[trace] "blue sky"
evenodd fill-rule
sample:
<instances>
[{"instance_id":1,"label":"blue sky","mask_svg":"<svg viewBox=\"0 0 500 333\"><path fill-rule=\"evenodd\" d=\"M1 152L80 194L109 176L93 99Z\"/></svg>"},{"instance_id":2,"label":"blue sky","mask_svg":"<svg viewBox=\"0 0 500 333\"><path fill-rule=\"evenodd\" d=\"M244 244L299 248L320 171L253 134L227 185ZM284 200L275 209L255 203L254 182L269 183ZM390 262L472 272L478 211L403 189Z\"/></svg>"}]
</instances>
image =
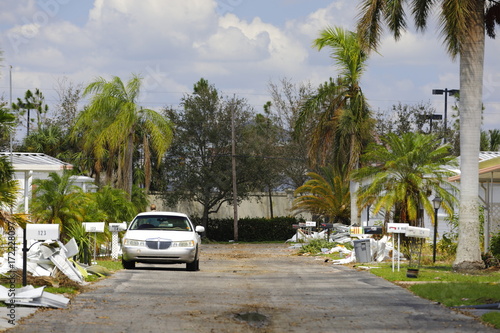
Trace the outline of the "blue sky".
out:
<instances>
[{"instance_id":1,"label":"blue sky","mask_svg":"<svg viewBox=\"0 0 500 333\"><path fill-rule=\"evenodd\" d=\"M56 85L64 77L76 84L87 84L99 76L106 78L117 75L126 81L133 72L144 77L143 93L140 102L144 107L157 108L178 105L182 96L192 91L193 84L203 76L225 95L244 97L258 112L270 98L268 84L286 78L297 84L309 82L314 86L338 75L326 49L320 52L310 47L321 28L335 25L350 29L355 27L358 1L346 0L110 0L0 0L0 49L4 51L0 77L0 94L9 99L9 66L12 66L12 83L13 99L21 97L27 89L41 88L49 104L57 103ZM378 54L372 54L362 81L362 87L374 110L386 111L396 103L411 104L430 102L440 114L444 108L444 96L432 96L432 89L459 89L458 62L452 62L443 47L432 19L426 34L418 34L410 29L397 44L390 35L385 34ZM487 40L486 48L484 86L484 129L500 128L500 40Z\"/></svg>"}]
</instances>

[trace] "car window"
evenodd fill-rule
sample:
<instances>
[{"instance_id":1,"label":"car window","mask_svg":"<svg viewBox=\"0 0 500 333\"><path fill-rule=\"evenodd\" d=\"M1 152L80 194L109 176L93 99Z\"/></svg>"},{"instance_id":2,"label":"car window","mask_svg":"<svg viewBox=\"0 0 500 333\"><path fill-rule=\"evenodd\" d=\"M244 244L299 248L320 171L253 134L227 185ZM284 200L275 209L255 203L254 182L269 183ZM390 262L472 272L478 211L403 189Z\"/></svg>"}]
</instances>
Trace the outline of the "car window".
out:
<instances>
[{"instance_id":1,"label":"car window","mask_svg":"<svg viewBox=\"0 0 500 333\"><path fill-rule=\"evenodd\" d=\"M144 216L138 216L132 223L130 230L161 230L184 231L192 231L191 224L190 224L187 218L180 216L161 216L148 215Z\"/></svg>"}]
</instances>

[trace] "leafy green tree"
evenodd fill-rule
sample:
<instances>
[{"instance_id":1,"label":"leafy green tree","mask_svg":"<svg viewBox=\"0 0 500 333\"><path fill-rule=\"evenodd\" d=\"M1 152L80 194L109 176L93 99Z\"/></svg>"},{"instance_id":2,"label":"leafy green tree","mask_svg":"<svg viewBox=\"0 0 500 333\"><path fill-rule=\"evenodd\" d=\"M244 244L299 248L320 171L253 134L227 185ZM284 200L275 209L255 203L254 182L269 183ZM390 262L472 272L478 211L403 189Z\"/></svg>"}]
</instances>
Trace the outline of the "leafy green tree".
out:
<instances>
[{"instance_id":1,"label":"leafy green tree","mask_svg":"<svg viewBox=\"0 0 500 333\"><path fill-rule=\"evenodd\" d=\"M79 112L78 105L80 100L82 96L82 90L83 88L81 84L75 84L70 81L65 77L57 81L57 92L59 100L55 108L55 118L52 123L67 130L68 130L73 126L76 121Z\"/></svg>"},{"instance_id":2,"label":"leafy green tree","mask_svg":"<svg viewBox=\"0 0 500 333\"><path fill-rule=\"evenodd\" d=\"M72 224L83 222L86 214L86 208L89 203L89 197L78 186L74 185L71 179L71 173L66 171L61 175L55 172L51 172L48 179L36 179L32 182L35 187L31 204L31 211L33 223L60 224L62 239L67 241L69 229Z\"/></svg>"},{"instance_id":3,"label":"leafy green tree","mask_svg":"<svg viewBox=\"0 0 500 333\"><path fill-rule=\"evenodd\" d=\"M295 134L295 124L300 112L303 101L315 92L310 84L294 84L288 79L284 78L278 83L269 83L269 89L272 100L265 105L272 113L277 115L275 121L278 127L282 129L284 137L280 139L279 145L280 155L286 163L286 167L283 171L284 176L283 180L282 187L295 189L303 184L307 179L306 173L309 169L307 158L307 153L308 149L307 140L308 135ZM308 122L303 133L308 133L313 124L312 122Z\"/></svg>"},{"instance_id":4,"label":"leafy green tree","mask_svg":"<svg viewBox=\"0 0 500 333\"><path fill-rule=\"evenodd\" d=\"M83 92L84 96L91 96L90 104L79 116L73 131L73 138L81 142L82 148L88 158L95 160L94 169L99 182L101 170L106 170L107 184L111 184L115 174L118 187L124 190L131 196L132 192L133 178L134 155L137 151L142 153L142 167L145 171L145 189L149 189L151 177L150 160L152 151L156 153L158 164L172 142L172 124L160 114L153 110L142 108L136 103L140 92L141 80L139 76L134 75L125 85L119 77L113 77L110 81L100 78L88 85Z\"/></svg>"},{"instance_id":5,"label":"leafy green tree","mask_svg":"<svg viewBox=\"0 0 500 333\"><path fill-rule=\"evenodd\" d=\"M247 137L245 128L253 117L253 110L247 105L245 100L236 98L227 99L222 97L215 87L202 77L194 86L193 93L184 97L182 101L183 110L167 110L169 117L176 125L174 142L165 159L161 174L155 177L158 181L154 186L162 192L166 205L172 207L181 200L195 201L203 206L202 220L205 226L210 213L217 212L223 202L233 202L231 150L232 144L232 114L234 114L234 127L236 146L236 174L238 199L246 198L249 192L258 188L258 182L261 170L257 164L262 162L262 158L256 157L252 151L244 150L249 147L245 140L255 139Z\"/></svg>"},{"instance_id":6,"label":"leafy green tree","mask_svg":"<svg viewBox=\"0 0 500 333\"><path fill-rule=\"evenodd\" d=\"M285 171L290 163L287 157L284 153L284 146L287 144L283 142L286 136L284 129L279 126L277 120L271 113L269 108L267 103L264 109L264 114L256 114L253 121L247 125L244 129L243 137L246 138L240 147L253 161L249 166L254 165L256 169L254 173L260 176L256 178L255 189L267 193L269 201L270 213L270 217L274 218L272 194L274 190L283 186L286 182L286 178Z\"/></svg>"},{"instance_id":7,"label":"leafy green tree","mask_svg":"<svg viewBox=\"0 0 500 333\"><path fill-rule=\"evenodd\" d=\"M309 180L295 190L295 197L292 208L296 213L309 212L315 215L318 215L334 223L340 223L349 224L350 218L350 191L349 178L345 175L337 172L332 166L321 167L321 173L309 172L308 174Z\"/></svg>"},{"instance_id":8,"label":"leafy green tree","mask_svg":"<svg viewBox=\"0 0 500 333\"><path fill-rule=\"evenodd\" d=\"M366 44L367 48L375 50L379 44L383 30L381 25L385 23L393 34L394 38L398 40L407 27L407 20L406 9L409 9L414 17L417 29L423 31L427 25L427 20L434 6L440 5L441 10L439 16L441 31L448 53L454 58L459 55L460 67L460 127L461 185L459 225L459 239L456 258L454 264L455 270L464 270L475 269L485 267L481 257L480 243L477 236L479 232L479 202L478 157L480 145L480 138L483 80L485 32L489 37L495 37L495 23L500 24L499 15L500 4L498 1L450 0L437 1L433 0L395 1L385 0L381 1L363 0L360 5L360 14L358 24L358 33L361 41Z\"/></svg>"},{"instance_id":9,"label":"leafy green tree","mask_svg":"<svg viewBox=\"0 0 500 333\"><path fill-rule=\"evenodd\" d=\"M384 136L390 133L395 133L399 135L409 132L428 133L434 133L437 137L441 137L441 131L443 127L440 121L433 121L431 126L431 116L436 113L435 108L429 103L419 103L412 105L398 103L397 105L393 105L390 110L378 112L376 116L377 121L376 126L376 132L378 136Z\"/></svg>"},{"instance_id":10,"label":"leafy green tree","mask_svg":"<svg viewBox=\"0 0 500 333\"><path fill-rule=\"evenodd\" d=\"M450 146L441 144L433 135L411 132L400 135L391 132L382 139L382 144L371 144L362 158L365 166L354 172L353 177L366 183L358 189L358 202L361 207L371 206L375 214L381 211L387 213L393 212L394 221L408 223L413 226L421 226L419 212L421 206L430 217L434 218L434 209L430 195L439 196L442 200L442 208L451 216L453 212L453 206L456 201L453 191L453 187L449 190L443 186L454 173L445 166L456 166L456 159L449 152Z\"/></svg>"}]
</instances>

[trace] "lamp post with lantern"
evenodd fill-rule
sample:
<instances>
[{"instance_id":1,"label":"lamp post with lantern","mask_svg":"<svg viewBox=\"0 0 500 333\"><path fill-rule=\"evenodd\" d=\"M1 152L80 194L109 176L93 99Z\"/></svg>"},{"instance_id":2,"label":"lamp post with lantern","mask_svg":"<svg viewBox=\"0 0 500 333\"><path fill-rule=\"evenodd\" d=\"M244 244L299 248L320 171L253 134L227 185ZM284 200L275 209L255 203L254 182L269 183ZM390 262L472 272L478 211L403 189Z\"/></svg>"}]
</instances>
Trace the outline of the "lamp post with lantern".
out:
<instances>
[{"instance_id":1,"label":"lamp post with lantern","mask_svg":"<svg viewBox=\"0 0 500 333\"><path fill-rule=\"evenodd\" d=\"M433 249L433 263L435 263L436 259L436 250L437 238L438 218L438 211L441 205L441 201L442 201L440 197L436 196L432 201L433 202L434 212L434 230Z\"/></svg>"}]
</instances>

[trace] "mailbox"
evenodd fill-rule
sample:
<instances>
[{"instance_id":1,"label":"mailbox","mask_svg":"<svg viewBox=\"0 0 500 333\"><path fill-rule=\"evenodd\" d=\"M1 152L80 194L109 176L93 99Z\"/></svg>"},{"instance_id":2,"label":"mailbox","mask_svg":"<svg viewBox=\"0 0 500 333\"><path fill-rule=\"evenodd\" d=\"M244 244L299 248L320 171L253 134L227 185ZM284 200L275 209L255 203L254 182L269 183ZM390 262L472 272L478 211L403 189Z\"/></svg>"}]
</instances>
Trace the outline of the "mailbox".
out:
<instances>
[{"instance_id":1,"label":"mailbox","mask_svg":"<svg viewBox=\"0 0 500 333\"><path fill-rule=\"evenodd\" d=\"M316 227L316 222L314 221L306 221L305 224L306 222L306 227Z\"/></svg>"},{"instance_id":2,"label":"mailbox","mask_svg":"<svg viewBox=\"0 0 500 333\"><path fill-rule=\"evenodd\" d=\"M363 226L364 232L364 234L382 234L382 230L383 231L381 226L365 226L364 228Z\"/></svg>"},{"instance_id":3,"label":"mailbox","mask_svg":"<svg viewBox=\"0 0 500 333\"><path fill-rule=\"evenodd\" d=\"M85 231L88 232L93 232L95 233L100 232L104 232L105 224L105 222L84 222L82 223L85 228Z\"/></svg>"},{"instance_id":4,"label":"mailbox","mask_svg":"<svg viewBox=\"0 0 500 333\"><path fill-rule=\"evenodd\" d=\"M409 225L408 223L388 223L387 226L387 232L390 233L406 233L407 229L408 229Z\"/></svg>"},{"instance_id":5,"label":"mailbox","mask_svg":"<svg viewBox=\"0 0 500 333\"><path fill-rule=\"evenodd\" d=\"M59 240L59 224L26 224L26 239L39 240Z\"/></svg>"},{"instance_id":6,"label":"mailbox","mask_svg":"<svg viewBox=\"0 0 500 333\"><path fill-rule=\"evenodd\" d=\"M126 222L122 222L124 223L109 223L109 231L114 232L123 231L127 229L127 225Z\"/></svg>"},{"instance_id":7,"label":"mailbox","mask_svg":"<svg viewBox=\"0 0 500 333\"><path fill-rule=\"evenodd\" d=\"M426 228L416 227L409 226L406 232L406 236L408 237L423 238L429 238L430 236L430 229Z\"/></svg>"}]
</instances>

